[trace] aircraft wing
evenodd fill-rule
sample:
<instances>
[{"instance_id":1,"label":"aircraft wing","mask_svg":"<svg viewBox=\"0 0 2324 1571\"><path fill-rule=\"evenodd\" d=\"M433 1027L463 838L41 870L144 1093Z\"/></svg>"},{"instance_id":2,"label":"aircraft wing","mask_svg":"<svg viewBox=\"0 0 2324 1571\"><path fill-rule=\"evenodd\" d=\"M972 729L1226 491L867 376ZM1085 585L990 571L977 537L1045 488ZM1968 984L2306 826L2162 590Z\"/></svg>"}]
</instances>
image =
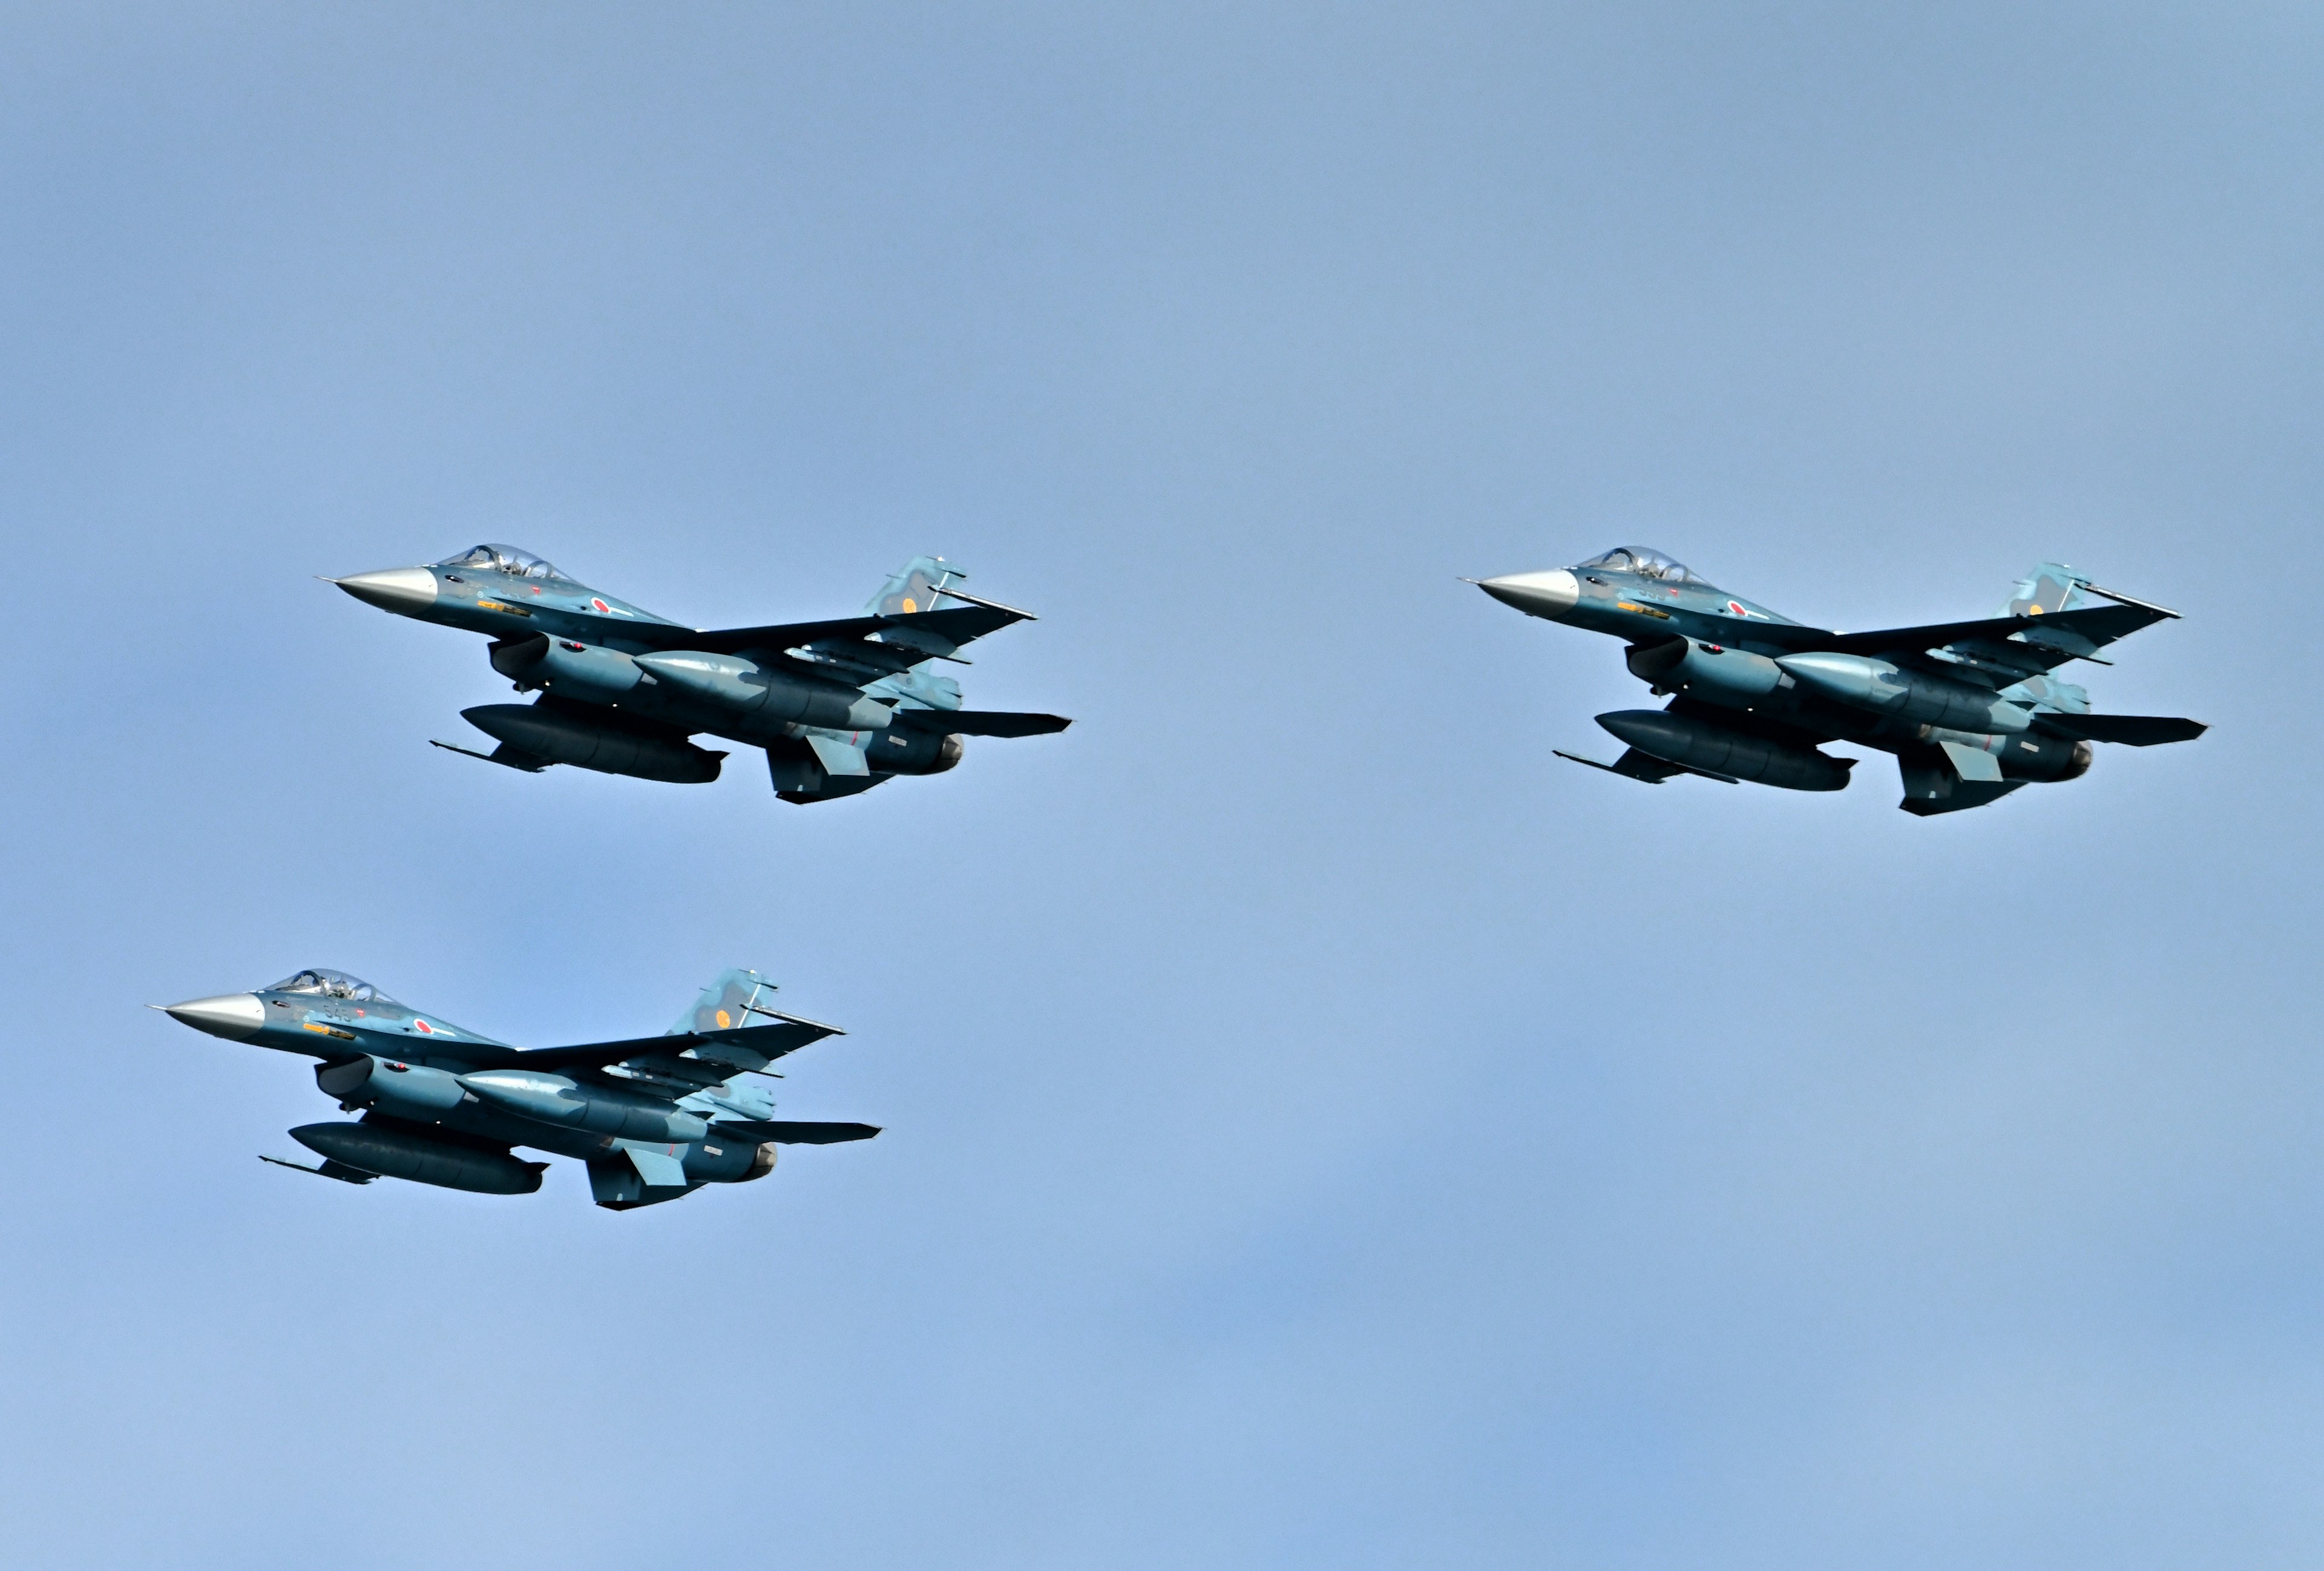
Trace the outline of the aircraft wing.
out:
<instances>
[{"instance_id":1,"label":"aircraft wing","mask_svg":"<svg viewBox=\"0 0 2324 1571\"><path fill-rule=\"evenodd\" d=\"M949 657L972 641L1019 621L1032 620L1029 614L993 604L981 603L891 615L868 615L802 623L727 629L693 630L678 626L623 622L618 627L619 639L657 651L699 651L758 658L790 658L810 667L835 666L867 669L872 678L899 672L932 658Z\"/></svg>"},{"instance_id":2,"label":"aircraft wing","mask_svg":"<svg viewBox=\"0 0 2324 1571\"><path fill-rule=\"evenodd\" d=\"M785 1014L777 1014L779 1023L702 1032L682 1032L613 1041L527 1050L459 1043L460 1058L491 1068L596 1069L617 1065L633 1066L647 1073L662 1074L673 1064L694 1066L683 1077L715 1083L742 1070L754 1069L827 1036L844 1033L838 1028ZM690 1050L696 1056L690 1060L679 1057Z\"/></svg>"},{"instance_id":3,"label":"aircraft wing","mask_svg":"<svg viewBox=\"0 0 2324 1571\"><path fill-rule=\"evenodd\" d=\"M1931 651L1943 650L1969 661L2027 674L2048 670L2072 660L2094 655L2100 647L2176 614L2158 606L2126 601L2037 615L2019 615L1851 633L1777 624L1752 625L1748 635L1754 642L1782 647L1787 652L1835 652L1915 661Z\"/></svg>"}]
</instances>

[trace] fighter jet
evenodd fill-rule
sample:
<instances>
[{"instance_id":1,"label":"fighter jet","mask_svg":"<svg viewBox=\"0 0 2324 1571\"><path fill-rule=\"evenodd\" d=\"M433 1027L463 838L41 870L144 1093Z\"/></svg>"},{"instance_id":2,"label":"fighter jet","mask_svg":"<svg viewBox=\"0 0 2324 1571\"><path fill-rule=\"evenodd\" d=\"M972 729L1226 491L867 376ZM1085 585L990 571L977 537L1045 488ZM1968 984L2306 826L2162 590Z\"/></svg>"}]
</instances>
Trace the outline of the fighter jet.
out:
<instances>
[{"instance_id":1,"label":"fighter jet","mask_svg":"<svg viewBox=\"0 0 2324 1571\"><path fill-rule=\"evenodd\" d=\"M1031 616L960 589L961 573L939 558L916 557L887 582L859 617L713 631L690 629L578 583L540 557L505 544L484 544L435 564L329 579L359 600L399 615L487 634L491 666L536 701L468 707L463 716L500 744L489 754L444 741L435 745L533 773L557 763L663 781L699 784L717 779L725 753L693 745L696 732L764 749L775 790L785 800L804 805L862 792L897 776L936 774L958 764L966 735L1015 737L1060 732L1071 722L1049 714L964 710L959 682L931 669L978 637Z\"/></svg>"},{"instance_id":2,"label":"fighter jet","mask_svg":"<svg viewBox=\"0 0 2324 1571\"><path fill-rule=\"evenodd\" d=\"M359 1186L383 1176L487 1195L535 1193L549 1165L512 1155L517 1146L583 1160L596 1205L619 1211L683 1197L706 1184L751 1182L772 1170L779 1144L822 1144L870 1139L880 1132L865 1123L774 1121L772 1098L745 1077L839 1029L773 1009L774 985L752 970L724 972L662 1036L524 1051L395 1001L358 978L317 966L261 990L155 1006L187 1025L218 1037L314 1058L318 1088L360 1121L316 1123L290 1130L290 1137L324 1160L316 1167L264 1156L262 1160Z\"/></svg>"},{"instance_id":3,"label":"fighter jet","mask_svg":"<svg viewBox=\"0 0 2324 1571\"><path fill-rule=\"evenodd\" d=\"M2088 772L2098 741L2135 746L2193 740L2207 727L2189 718L2093 714L2086 690L2051 674L2076 659L2106 666L2098 651L2176 612L2095 585L2060 563L2035 567L1996 617L1852 634L1808 626L1718 588L1659 550L1623 546L1568 568L1471 580L1494 598L1532 615L1623 638L1629 671L1670 702L1665 708L1615 710L1596 720L1628 747L1612 765L1560 751L1559 756L1650 784L1684 773L1732 784L1746 781L1800 790L1840 790L1858 761L1821 752L1823 742L1849 742L1895 754L1901 768L1904 811L1924 816L1981 807L2029 783L2070 781Z\"/></svg>"}]
</instances>

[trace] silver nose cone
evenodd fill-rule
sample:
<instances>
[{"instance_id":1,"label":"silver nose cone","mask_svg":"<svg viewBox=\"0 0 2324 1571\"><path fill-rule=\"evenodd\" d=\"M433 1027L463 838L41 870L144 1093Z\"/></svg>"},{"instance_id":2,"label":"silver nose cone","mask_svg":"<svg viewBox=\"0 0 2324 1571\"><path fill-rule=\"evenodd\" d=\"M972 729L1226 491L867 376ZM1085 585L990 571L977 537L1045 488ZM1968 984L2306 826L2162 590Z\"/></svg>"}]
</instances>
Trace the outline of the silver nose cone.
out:
<instances>
[{"instance_id":1,"label":"silver nose cone","mask_svg":"<svg viewBox=\"0 0 2324 1571\"><path fill-rule=\"evenodd\" d=\"M182 1023L208 1033L235 1040L249 1040L265 1024L264 1005L254 993L207 997L162 1007L165 1012Z\"/></svg>"},{"instance_id":2,"label":"silver nose cone","mask_svg":"<svg viewBox=\"0 0 2324 1571\"><path fill-rule=\"evenodd\" d=\"M432 607L438 598L438 584L431 568L410 568L370 572L331 580L354 597L382 609L403 615L414 615Z\"/></svg>"},{"instance_id":3,"label":"silver nose cone","mask_svg":"<svg viewBox=\"0 0 2324 1571\"><path fill-rule=\"evenodd\" d=\"M1580 586L1574 573L1563 569L1508 575L1479 581L1479 587L1494 598L1531 615L1557 619L1575 605L1580 596Z\"/></svg>"}]
</instances>

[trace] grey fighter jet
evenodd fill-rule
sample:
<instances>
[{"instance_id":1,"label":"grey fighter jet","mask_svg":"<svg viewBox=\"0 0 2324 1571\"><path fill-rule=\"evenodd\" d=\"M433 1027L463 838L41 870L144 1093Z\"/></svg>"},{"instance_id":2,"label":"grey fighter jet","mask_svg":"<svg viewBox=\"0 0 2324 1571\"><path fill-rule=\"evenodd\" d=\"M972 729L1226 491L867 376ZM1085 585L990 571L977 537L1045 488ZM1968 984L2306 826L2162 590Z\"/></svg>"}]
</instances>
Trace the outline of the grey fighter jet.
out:
<instances>
[{"instance_id":1,"label":"grey fighter jet","mask_svg":"<svg viewBox=\"0 0 2324 1571\"><path fill-rule=\"evenodd\" d=\"M968 736L1019 737L1063 731L1071 722L1049 714L964 710L958 681L932 669L938 661L958 662L962 646L1030 615L965 593L960 572L937 558L918 557L890 579L858 617L712 631L690 629L580 584L541 559L508 545L485 544L428 567L381 570L330 580L362 601L399 615L487 634L492 667L536 701L468 707L463 716L500 744L489 754L446 742L436 745L532 773L557 763L663 781L698 783L717 779L725 753L693 745L696 732L764 749L775 790L785 801L805 804L858 793L899 775L928 775L954 768Z\"/></svg>"},{"instance_id":2,"label":"grey fighter jet","mask_svg":"<svg viewBox=\"0 0 2324 1571\"><path fill-rule=\"evenodd\" d=\"M772 1170L779 1144L824 1144L869 1139L880 1132L865 1123L775 1121L771 1097L745 1077L839 1030L773 1009L774 986L751 970L724 972L662 1036L524 1051L395 1001L355 977L312 967L261 990L154 1007L208 1034L314 1058L317 1087L360 1121L308 1123L289 1133L323 1160L319 1166L262 1160L355 1185L387 1177L484 1194L537 1192L548 1164L515 1157L518 1146L583 1160L596 1204L617 1211L682 1197L706 1184L751 1182Z\"/></svg>"},{"instance_id":3,"label":"grey fighter jet","mask_svg":"<svg viewBox=\"0 0 2324 1571\"><path fill-rule=\"evenodd\" d=\"M2103 587L2059 563L2035 567L1996 617L1851 634L1807 626L1718 588L1660 551L1625 546L1567 568L1472 580L1495 599L1533 615L1623 638L1629 671L1670 702L1662 709L1626 709L1596 716L1628 749L1612 765L1560 752L1561 757L1651 784L1683 772L1729 783L1748 781L1799 790L1841 790L1856 760L1821 752L1824 742L1849 742L1895 754L1901 769L1904 811L1924 816L1982 806L2030 783L2074 780L2090 767L2095 742L2139 746L2193 740L2207 727L2189 718L2093 714L2086 690L2052 674L2077 659L2105 666L2099 649L2176 613Z\"/></svg>"}]
</instances>

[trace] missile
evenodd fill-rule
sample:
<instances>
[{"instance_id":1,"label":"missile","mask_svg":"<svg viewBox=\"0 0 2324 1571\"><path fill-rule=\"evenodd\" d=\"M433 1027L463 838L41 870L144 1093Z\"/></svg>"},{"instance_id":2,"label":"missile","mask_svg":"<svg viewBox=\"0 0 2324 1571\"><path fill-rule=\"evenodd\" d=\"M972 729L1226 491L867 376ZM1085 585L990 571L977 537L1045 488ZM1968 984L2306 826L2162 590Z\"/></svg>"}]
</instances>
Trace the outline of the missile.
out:
<instances>
[{"instance_id":1,"label":"missile","mask_svg":"<svg viewBox=\"0 0 2324 1571\"><path fill-rule=\"evenodd\" d=\"M324 1123L290 1129L292 1139L325 1158L367 1172L451 1188L487 1194L524 1194L539 1191L547 1163L526 1162L506 1154L427 1137L376 1124L347 1123Z\"/></svg>"},{"instance_id":2,"label":"missile","mask_svg":"<svg viewBox=\"0 0 2324 1571\"><path fill-rule=\"evenodd\" d=\"M583 1087L568 1077L537 1070L503 1069L481 1071L458 1077L458 1083L486 1104L521 1117L586 1132L655 1143L688 1143L700 1141L709 1129L706 1120L644 1097L634 1100L598 1086Z\"/></svg>"},{"instance_id":3,"label":"missile","mask_svg":"<svg viewBox=\"0 0 2324 1571\"><path fill-rule=\"evenodd\" d=\"M693 652L671 652L635 656L634 664L659 683L697 701L752 716L770 725L792 724L838 730L883 730L890 725L891 707L853 688L798 678L736 656Z\"/></svg>"},{"instance_id":4,"label":"missile","mask_svg":"<svg viewBox=\"0 0 2324 1571\"><path fill-rule=\"evenodd\" d=\"M1821 652L1776 657L1774 663L1804 687L1821 697L1852 707L1927 725L1981 735L2015 735L2030 729L2031 712L1999 698L1992 689L1912 670L1873 657Z\"/></svg>"},{"instance_id":5,"label":"missile","mask_svg":"<svg viewBox=\"0 0 2324 1571\"><path fill-rule=\"evenodd\" d=\"M1628 710L1599 715L1597 723L1628 745L1653 757L1718 775L1798 790L1837 790L1849 784L1850 763L1813 750L1793 747L1690 716L1656 710Z\"/></svg>"},{"instance_id":6,"label":"missile","mask_svg":"<svg viewBox=\"0 0 2324 1571\"><path fill-rule=\"evenodd\" d=\"M462 710L463 717L488 735L513 747L548 760L598 772L678 783L705 783L717 779L724 753L614 727L592 725L588 721L535 706L509 704L481 706Z\"/></svg>"}]
</instances>

